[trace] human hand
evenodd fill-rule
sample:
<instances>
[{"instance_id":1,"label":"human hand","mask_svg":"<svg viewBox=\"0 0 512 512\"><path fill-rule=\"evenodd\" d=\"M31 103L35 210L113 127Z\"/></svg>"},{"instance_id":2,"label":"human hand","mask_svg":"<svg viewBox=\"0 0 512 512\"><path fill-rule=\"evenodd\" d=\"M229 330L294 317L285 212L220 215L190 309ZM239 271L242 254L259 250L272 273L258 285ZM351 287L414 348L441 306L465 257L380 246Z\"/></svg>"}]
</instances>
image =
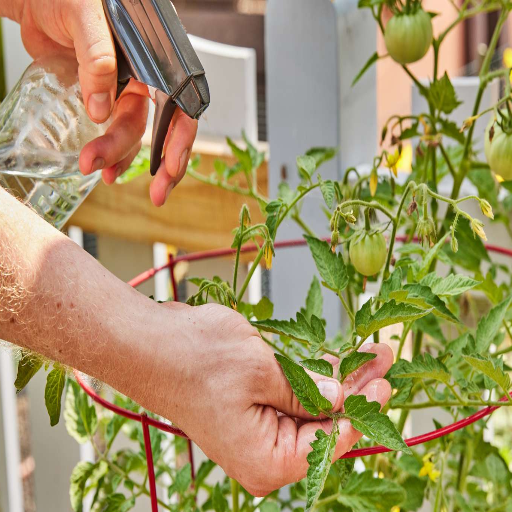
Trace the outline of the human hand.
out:
<instances>
[{"instance_id":1,"label":"human hand","mask_svg":"<svg viewBox=\"0 0 512 512\"><path fill-rule=\"evenodd\" d=\"M13 17L20 23L23 42L30 55L37 58L53 53L76 55L79 65L79 78L85 105L90 118L97 123L102 123L112 115L112 123L104 135L92 141L82 149L79 162L81 172L86 175L101 169L104 182L111 185L128 168L141 147L141 139L145 131L148 112L148 88L132 79L116 102L117 70L115 48L100 0L16 0L18 6ZM184 176L197 130L197 121L191 119L178 108L170 125L164 148L165 156L150 186L150 198L157 207L163 205L172 189Z\"/></svg>"},{"instance_id":2,"label":"human hand","mask_svg":"<svg viewBox=\"0 0 512 512\"><path fill-rule=\"evenodd\" d=\"M218 463L229 476L239 481L252 495L263 496L282 486L305 477L308 465L306 458L317 429L322 429L329 433L332 425L331 419L314 418L305 411L294 395L271 349L264 343L255 329L239 314L215 303L193 308L176 302L163 305L172 319L172 333L161 339L152 350L159 358L141 394L138 384L130 395L145 407L171 420L191 437L210 459ZM361 350L374 352L378 356L346 379L342 386L337 380L310 373L322 392L333 404L333 411L340 411L347 396L354 394L364 394L369 401L377 401L383 406L391 395L390 384L382 378L393 363L393 354L386 344L364 346ZM336 459L347 452L362 436L343 418L339 423L340 434L335 453ZM169 345L169 335L175 340Z\"/></svg>"}]
</instances>

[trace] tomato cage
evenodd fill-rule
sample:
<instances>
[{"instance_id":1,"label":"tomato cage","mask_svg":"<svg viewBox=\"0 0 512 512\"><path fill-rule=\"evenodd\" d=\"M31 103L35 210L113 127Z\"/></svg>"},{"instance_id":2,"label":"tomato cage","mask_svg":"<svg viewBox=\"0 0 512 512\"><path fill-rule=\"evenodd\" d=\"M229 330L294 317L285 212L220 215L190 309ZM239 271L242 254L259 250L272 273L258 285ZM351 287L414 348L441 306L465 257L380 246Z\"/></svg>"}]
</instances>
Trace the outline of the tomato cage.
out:
<instances>
[{"instance_id":1,"label":"tomato cage","mask_svg":"<svg viewBox=\"0 0 512 512\"><path fill-rule=\"evenodd\" d=\"M191 466L192 477L193 481L195 474L194 467L193 446L192 442L184 432L168 423L154 419L144 413L138 414L115 405L99 395L83 378L79 372L75 370L75 376L80 386L92 400L108 410L129 419L139 422L142 426L147 464L152 512L158 512L158 502L149 427L153 427L165 432L187 439L188 443L188 455ZM168 263L160 267L150 269L128 282L132 287L136 287L147 281L160 271L168 269L170 273L170 279L174 297L176 301L180 300L175 274L175 268L178 263L208 260L220 258L235 254L237 250L232 248L193 253L179 256L170 256ZM422 444L442 437L464 428L493 413L500 406L490 406L480 410L476 413L444 427L405 440L406 444L410 447ZM354 449L343 455L341 459L360 457L393 451L385 446L373 446L365 448ZM280 249L298 247L307 245L304 239L275 242L274 249ZM494 253L512 257L512 250L492 245L486 245L487 250ZM254 245L246 245L241 248L241 253L248 253L257 252L258 248ZM397 237L397 241L404 242L406 237ZM506 401L508 397L502 397L499 401Z\"/></svg>"}]
</instances>

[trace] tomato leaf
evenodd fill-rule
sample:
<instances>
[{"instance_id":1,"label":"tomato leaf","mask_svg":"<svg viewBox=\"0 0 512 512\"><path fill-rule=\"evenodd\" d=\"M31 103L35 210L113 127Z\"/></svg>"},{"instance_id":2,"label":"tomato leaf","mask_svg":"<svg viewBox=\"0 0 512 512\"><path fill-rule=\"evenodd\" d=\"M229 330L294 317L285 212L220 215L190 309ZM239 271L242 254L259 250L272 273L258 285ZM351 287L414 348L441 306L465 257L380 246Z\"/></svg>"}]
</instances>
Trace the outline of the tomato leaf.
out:
<instances>
[{"instance_id":1,"label":"tomato leaf","mask_svg":"<svg viewBox=\"0 0 512 512\"><path fill-rule=\"evenodd\" d=\"M218 482L213 489L212 498L212 505L215 512L228 512L229 506L220 486Z\"/></svg>"},{"instance_id":2,"label":"tomato leaf","mask_svg":"<svg viewBox=\"0 0 512 512\"><path fill-rule=\"evenodd\" d=\"M455 122L444 119L440 119L441 126L439 132L455 140L461 144L464 144L465 140L464 133L461 133L459 127Z\"/></svg>"},{"instance_id":3,"label":"tomato leaf","mask_svg":"<svg viewBox=\"0 0 512 512\"><path fill-rule=\"evenodd\" d=\"M89 440L89 437L93 436L97 429L98 423L96 412L94 405L89 406L88 398L77 383L71 380L68 380L65 405L64 416L66 428L68 432L78 443L83 444Z\"/></svg>"},{"instance_id":4,"label":"tomato leaf","mask_svg":"<svg viewBox=\"0 0 512 512\"><path fill-rule=\"evenodd\" d=\"M252 311L257 320L266 320L272 317L274 309L274 305L267 297L263 297L257 304L252 306Z\"/></svg>"},{"instance_id":5,"label":"tomato leaf","mask_svg":"<svg viewBox=\"0 0 512 512\"><path fill-rule=\"evenodd\" d=\"M323 359L307 359L300 362L300 365L309 370L322 375L329 377L333 377L333 368L331 364L327 361Z\"/></svg>"},{"instance_id":6,"label":"tomato leaf","mask_svg":"<svg viewBox=\"0 0 512 512\"><path fill-rule=\"evenodd\" d=\"M444 246L449 233L447 233L433 246L425 256L421 264L419 269L416 274L416 279L419 281L429 273L432 263L437 256L439 252Z\"/></svg>"},{"instance_id":7,"label":"tomato leaf","mask_svg":"<svg viewBox=\"0 0 512 512\"><path fill-rule=\"evenodd\" d=\"M355 319L356 332L362 339L366 339L375 332L387 326L407 321L410 322L425 316L434 310L432 309L427 310L418 308L409 304L399 303L399 304L392 300L383 304L373 316L371 310L372 301L370 298L356 314Z\"/></svg>"},{"instance_id":8,"label":"tomato leaf","mask_svg":"<svg viewBox=\"0 0 512 512\"><path fill-rule=\"evenodd\" d=\"M299 173L302 179L309 181L316 170L317 166L315 158L311 156L303 155L305 156L299 156L296 160Z\"/></svg>"},{"instance_id":9,"label":"tomato leaf","mask_svg":"<svg viewBox=\"0 0 512 512\"><path fill-rule=\"evenodd\" d=\"M310 286L306 300L306 308L301 308L301 312L309 322L313 315L321 319L323 312L323 299L321 287L318 277L314 276Z\"/></svg>"},{"instance_id":10,"label":"tomato leaf","mask_svg":"<svg viewBox=\"0 0 512 512\"><path fill-rule=\"evenodd\" d=\"M346 484L348 480L354 469L355 463L355 458L349 458L347 459L339 459L333 463L332 467L333 466L338 473L339 483L340 488L343 488Z\"/></svg>"},{"instance_id":11,"label":"tomato leaf","mask_svg":"<svg viewBox=\"0 0 512 512\"><path fill-rule=\"evenodd\" d=\"M69 492L71 505L73 512L83 512L83 502L85 485L92 473L98 465L88 462L81 461L73 469L70 479L70 487Z\"/></svg>"},{"instance_id":12,"label":"tomato leaf","mask_svg":"<svg viewBox=\"0 0 512 512\"><path fill-rule=\"evenodd\" d=\"M457 98L456 92L446 72L440 80L436 80L431 84L427 94L427 99L432 106L437 110L449 114L458 107L461 103Z\"/></svg>"},{"instance_id":13,"label":"tomato leaf","mask_svg":"<svg viewBox=\"0 0 512 512\"><path fill-rule=\"evenodd\" d=\"M24 389L27 384L40 369L43 363L43 362L39 357L34 354L24 351L22 351L22 357L18 364L16 380L15 379L14 385L18 393L19 392Z\"/></svg>"},{"instance_id":14,"label":"tomato leaf","mask_svg":"<svg viewBox=\"0 0 512 512\"><path fill-rule=\"evenodd\" d=\"M311 443L312 451L308 454L307 459L309 466L307 474L307 501L306 510L310 510L316 502L322 491L329 472L339 434L338 422L334 419L331 433L328 435L322 430L317 430L315 434L317 439Z\"/></svg>"},{"instance_id":15,"label":"tomato leaf","mask_svg":"<svg viewBox=\"0 0 512 512\"><path fill-rule=\"evenodd\" d=\"M351 395L345 400L343 417L348 418L354 428L370 439L393 450L400 450L406 453L412 453L410 449L405 443L400 434L388 416L380 412L381 405L377 402L368 402L365 396L361 395Z\"/></svg>"},{"instance_id":16,"label":"tomato leaf","mask_svg":"<svg viewBox=\"0 0 512 512\"><path fill-rule=\"evenodd\" d=\"M318 270L324 282L323 284L337 293L342 292L346 287L349 281L346 267L341 254L337 254L332 252L329 244L314 237L305 235L305 237L316 264Z\"/></svg>"},{"instance_id":17,"label":"tomato leaf","mask_svg":"<svg viewBox=\"0 0 512 512\"><path fill-rule=\"evenodd\" d=\"M332 209L334 203L335 195L335 188L334 183L330 180L322 181L324 180L319 179L321 192L325 202L328 208Z\"/></svg>"},{"instance_id":18,"label":"tomato leaf","mask_svg":"<svg viewBox=\"0 0 512 512\"><path fill-rule=\"evenodd\" d=\"M244 171L248 172L252 172L252 161L251 156L248 150L243 150L235 144L231 138L227 137L226 140L234 156L238 160L242 167Z\"/></svg>"},{"instance_id":19,"label":"tomato leaf","mask_svg":"<svg viewBox=\"0 0 512 512\"><path fill-rule=\"evenodd\" d=\"M503 320L512 300L512 296L510 296L489 311L488 315L479 322L476 334L476 345L477 353L482 354L487 353L496 335L502 326Z\"/></svg>"},{"instance_id":20,"label":"tomato leaf","mask_svg":"<svg viewBox=\"0 0 512 512\"><path fill-rule=\"evenodd\" d=\"M277 225L281 211L284 207L284 204L282 200L276 200L270 202L266 207L267 218L266 221L266 225L269 231L272 240L276 240L275 239L277 229Z\"/></svg>"},{"instance_id":21,"label":"tomato leaf","mask_svg":"<svg viewBox=\"0 0 512 512\"><path fill-rule=\"evenodd\" d=\"M445 384L449 383L451 379L451 375L445 365L440 361L432 357L428 352L423 355L419 355L413 358L412 362L404 361L402 362L399 370L394 372L393 377L397 379L409 378L432 379L439 381Z\"/></svg>"},{"instance_id":22,"label":"tomato leaf","mask_svg":"<svg viewBox=\"0 0 512 512\"><path fill-rule=\"evenodd\" d=\"M170 499L174 493L178 493L179 495L183 495L190 487L192 483L192 479L191 466L189 462L177 471L176 475L172 484L168 490L168 495Z\"/></svg>"},{"instance_id":23,"label":"tomato leaf","mask_svg":"<svg viewBox=\"0 0 512 512\"><path fill-rule=\"evenodd\" d=\"M267 320L252 322L252 325L263 331L286 336L293 339L310 343L310 351L313 353L317 352L326 339L325 328L322 320L313 315L309 323L301 313L297 313L297 321L290 319L289 321L275 320Z\"/></svg>"},{"instance_id":24,"label":"tomato leaf","mask_svg":"<svg viewBox=\"0 0 512 512\"><path fill-rule=\"evenodd\" d=\"M54 426L59 423L61 409L62 397L63 392L66 379L66 371L60 366L56 365L52 371L48 374L45 389L45 403L50 419L50 425Z\"/></svg>"},{"instance_id":25,"label":"tomato leaf","mask_svg":"<svg viewBox=\"0 0 512 512\"><path fill-rule=\"evenodd\" d=\"M333 159L338 153L338 148L332 147L313 147L306 152L306 155L315 159L317 169L324 163Z\"/></svg>"},{"instance_id":26,"label":"tomato leaf","mask_svg":"<svg viewBox=\"0 0 512 512\"><path fill-rule=\"evenodd\" d=\"M318 416L323 411L330 411L333 405L325 398L321 395L314 381L307 373L304 368L290 359L279 354L273 354L281 366L286 377L290 384L295 395L306 411L314 416Z\"/></svg>"},{"instance_id":27,"label":"tomato leaf","mask_svg":"<svg viewBox=\"0 0 512 512\"><path fill-rule=\"evenodd\" d=\"M377 356L376 354L368 352L362 352L354 351L349 355L342 360L340 364L340 380L343 382L347 376L361 367L366 363L376 358Z\"/></svg>"},{"instance_id":28,"label":"tomato leaf","mask_svg":"<svg viewBox=\"0 0 512 512\"><path fill-rule=\"evenodd\" d=\"M127 498L124 494L120 493L114 493L116 494L109 495L106 500L106 507L102 508L102 512L127 512L135 506L135 497Z\"/></svg>"},{"instance_id":29,"label":"tomato leaf","mask_svg":"<svg viewBox=\"0 0 512 512\"><path fill-rule=\"evenodd\" d=\"M500 367L495 365L492 361L479 355L462 355L463 359L471 366L488 377L499 385L503 391L508 392L511 386L511 380L509 375L503 371Z\"/></svg>"},{"instance_id":30,"label":"tomato leaf","mask_svg":"<svg viewBox=\"0 0 512 512\"><path fill-rule=\"evenodd\" d=\"M362 77L370 67L378 61L380 57L379 56L377 52L374 52L376 53L372 54L363 67L356 76L353 81L351 85L353 87Z\"/></svg>"},{"instance_id":31,"label":"tomato leaf","mask_svg":"<svg viewBox=\"0 0 512 512\"><path fill-rule=\"evenodd\" d=\"M362 473L352 473L344 489L341 490L338 500L341 504L352 509L353 512L387 512L400 505L406 500L406 494L404 489L399 485L393 481L385 478L375 478L371 470L367 470Z\"/></svg>"},{"instance_id":32,"label":"tomato leaf","mask_svg":"<svg viewBox=\"0 0 512 512\"><path fill-rule=\"evenodd\" d=\"M444 277L438 276L435 272L431 272L421 279L420 284L423 285L428 286L435 295L442 296L457 296L479 285L480 282L464 275L456 274L450 274Z\"/></svg>"}]
</instances>

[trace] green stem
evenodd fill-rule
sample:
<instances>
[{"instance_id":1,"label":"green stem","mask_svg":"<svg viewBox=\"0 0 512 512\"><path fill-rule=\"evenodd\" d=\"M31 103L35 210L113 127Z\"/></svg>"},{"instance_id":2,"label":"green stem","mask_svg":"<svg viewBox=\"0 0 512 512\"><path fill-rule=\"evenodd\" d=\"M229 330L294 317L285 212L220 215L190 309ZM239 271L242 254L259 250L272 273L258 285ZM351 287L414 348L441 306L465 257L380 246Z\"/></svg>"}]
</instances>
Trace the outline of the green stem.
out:
<instances>
[{"instance_id":1,"label":"green stem","mask_svg":"<svg viewBox=\"0 0 512 512\"><path fill-rule=\"evenodd\" d=\"M399 345L396 358L397 361L400 360L405 342L407 338L408 333L409 333L413 323L411 322L407 322L409 323L404 324L404 328L399 342Z\"/></svg>"},{"instance_id":2,"label":"green stem","mask_svg":"<svg viewBox=\"0 0 512 512\"><path fill-rule=\"evenodd\" d=\"M447 152L442 143L439 143L439 147L445 161L446 162L451 175L454 177L456 176L456 171Z\"/></svg>"},{"instance_id":3,"label":"green stem","mask_svg":"<svg viewBox=\"0 0 512 512\"><path fill-rule=\"evenodd\" d=\"M313 237L315 237L316 236L314 232L307 225L300 216L299 214L293 214L291 218L302 228L304 232Z\"/></svg>"},{"instance_id":4,"label":"green stem","mask_svg":"<svg viewBox=\"0 0 512 512\"><path fill-rule=\"evenodd\" d=\"M379 203L375 201L369 202L357 199L351 199L351 200L341 203L340 207L341 206L344 208L354 205L354 206L358 206L365 207L373 209L378 210L385 214L391 221L395 221L395 216L386 208Z\"/></svg>"},{"instance_id":5,"label":"green stem","mask_svg":"<svg viewBox=\"0 0 512 512\"><path fill-rule=\"evenodd\" d=\"M413 357L414 357L420 354L423 338L423 332L418 330L415 335L414 337L413 348Z\"/></svg>"},{"instance_id":6,"label":"green stem","mask_svg":"<svg viewBox=\"0 0 512 512\"><path fill-rule=\"evenodd\" d=\"M236 297L237 286L237 282L238 274L240 259L240 255L242 244L244 232L244 228L242 224L239 242L237 248L234 271L233 280L233 291Z\"/></svg>"},{"instance_id":7,"label":"green stem","mask_svg":"<svg viewBox=\"0 0 512 512\"><path fill-rule=\"evenodd\" d=\"M232 500L233 501L232 508L233 506L232 511L235 512L239 512L239 495L240 487L239 483L235 480L230 478L231 482L231 486Z\"/></svg>"},{"instance_id":8,"label":"green stem","mask_svg":"<svg viewBox=\"0 0 512 512\"><path fill-rule=\"evenodd\" d=\"M256 258L253 263L237 297L237 302L241 301L245 292L254 273L262 258L264 253L264 249L265 245L263 245L260 249Z\"/></svg>"},{"instance_id":9,"label":"green stem","mask_svg":"<svg viewBox=\"0 0 512 512\"><path fill-rule=\"evenodd\" d=\"M260 333L260 335L263 340L264 341L277 352L284 356L288 357L287 356L286 352L284 351L280 348L272 341Z\"/></svg>"},{"instance_id":10,"label":"green stem","mask_svg":"<svg viewBox=\"0 0 512 512\"><path fill-rule=\"evenodd\" d=\"M347 314L349 317L353 328L355 325L355 318L354 314L351 310L344 297L343 296L342 292L338 292L338 296L340 299L342 304L345 309Z\"/></svg>"}]
</instances>

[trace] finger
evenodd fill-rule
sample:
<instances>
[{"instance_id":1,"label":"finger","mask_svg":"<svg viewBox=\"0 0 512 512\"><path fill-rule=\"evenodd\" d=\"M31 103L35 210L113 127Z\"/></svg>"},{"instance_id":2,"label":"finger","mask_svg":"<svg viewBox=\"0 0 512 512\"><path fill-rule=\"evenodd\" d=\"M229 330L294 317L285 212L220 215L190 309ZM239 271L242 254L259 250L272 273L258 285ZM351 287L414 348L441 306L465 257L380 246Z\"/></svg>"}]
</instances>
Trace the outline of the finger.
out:
<instances>
[{"instance_id":1,"label":"finger","mask_svg":"<svg viewBox=\"0 0 512 512\"><path fill-rule=\"evenodd\" d=\"M160 207L164 204L175 185L173 178L168 174L165 166L165 162L162 162L150 185L150 197L152 202L155 206Z\"/></svg>"},{"instance_id":2,"label":"finger","mask_svg":"<svg viewBox=\"0 0 512 512\"><path fill-rule=\"evenodd\" d=\"M122 175L128 169L140 150L142 144L140 140L136 145L125 158L113 166L103 169L102 174L102 179L106 185L110 185L114 183L118 177Z\"/></svg>"},{"instance_id":3,"label":"finger","mask_svg":"<svg viewBox=\"0 0 512 512\"><path fill-rule=\"evenodd\" d=\"M391 367L393 363L393 353L389 346L383 343L377 344L367 344L360 347L359 352L367 352L377 354L376 358L368 362L351 374L344 380L343 385L345 399L349 396L358 393L366 384L374 379L384 377Z\"/></svg>"},{"instance_id":4,"label":"finger","mask_svg":"<svg viewBox=\"0 0 512 512\"><path fill-rule=\"evenodd\" d=\"M305 476L308 468L307 456L311 449L311 443L316 440L316 431L320 429L329 435L332 430L332 420L328 419L310 422L297 429L295 422L289 418L278 418L278 432L273 454L273 460L272 467L276 467L277 471L272 476L277 478L276 486L280 487L294 481L298 481ZM355 430L347 419L338 420L339 431L339 439L335 450L334 459L338 458L351 449L356 442L361 438L362 434ZM388 382L383 379L375 379L366 384L359 394L365 395L368 401L377 401L383 406L391 395L391 388Z\"/></svg>"},{"instance_id":5,"label":"finger","mask_svg":"<svg viewBox=\"0 0 512 512\"><path fill-rule=\"evenodd\" d=\"M278 362L272 356L272 360L268 362L271 366L267 376L268 385L264 387L263 395L260 403L274 407L278 411L297 418L310 419L315 418L305 410L296 397ZM306 371L316 384L321 395L331 403L333 411L338 411L342 408L344 399L342 386L337 379L328 377L306 370Z\"/></svg>"},{"instance_id":6,"label":"finger","mask_svg":"<svg viewBox=\"0 0 512 512\"><path fill-rule=\"evenodd\" d=\"M114 105L117 85L117 72L116 55L113 41L101 2L102 1L73 2L65 14L67 18L65 22L73 42L79 66L79 78L84 101L89 115L92 120L99 123L105 121L109 117Z\"/></svg>"},{"instance_id":7,"label":"finger","mask_svg":"<svg viewBox=\"0 0 512 512\"><path fill-rule=\"evenodd\" d=\"M147 98L138 94L128 94L121 97L116 107L113 121L104 135L88 143L81 151L79 165L81 172L86 175L98 170L114 166L126 158L138 144L145 131L148 107L148 102Z\"/></svg>"}]
</instances>

